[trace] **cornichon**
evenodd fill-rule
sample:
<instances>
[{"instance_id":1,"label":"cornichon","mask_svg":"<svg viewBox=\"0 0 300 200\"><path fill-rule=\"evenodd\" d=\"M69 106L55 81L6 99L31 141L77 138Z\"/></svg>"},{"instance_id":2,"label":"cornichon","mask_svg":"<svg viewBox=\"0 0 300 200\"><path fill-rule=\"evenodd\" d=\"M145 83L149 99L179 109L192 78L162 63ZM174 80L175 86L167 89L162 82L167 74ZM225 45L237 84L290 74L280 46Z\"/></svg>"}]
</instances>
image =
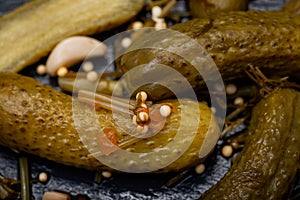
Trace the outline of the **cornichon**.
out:
<instances>
[{"instance_id":1,"label":"cornichon","mask_svg":"<svg viewBox=\"0 0 300 200\"><path fill-rule=\"evenodd\" d=\"M194 19L187 22L175 25L171 29L178 31L187 35L194 39L210 54L224 79L233 79L245 76L244 71L249 64L259 67L265 74L284 75L288 75L294 77L300 78L300 19L299 15L293 15L283 12L259 11L237 12L222 13L210 19ZM189 44L181 44L180 38L165 38L165 36L158 31L155 33L151 33L142 37L133 42L127 53L122 56L118 63L119 67L126 72L138 65L150 63L152 67L148 66L144 68L145 73L150 73L160 66L154 63L158 63L170 66L174 69L178 70L184 77L186 77L194 88L199 87L199 84L203 84L201 75L191 66L191 64L179 56L163 50L172 48L189 49ZM149 88L148 92L152 94L151 98L157 98L155 99L168 98L172 93L158 93L158 86ZM159 49L154 49L142 48L147 44L158 44L162 47ZM144 76L144 74L134 74L129 80L134 78L138 80L138 76ZM200 55L195 55L196 60ZM131 49L139 49L135 51L131 51ZM152 90L157 92L151 92Z\"/></svg>"},{"instance_id":2,"label":"cornichon","mask_svg":"<svg viewBox=\"0 0 300 200\"><path fill-rule=\"evenodd\" d=\"M238 156L227 174L215 185L204 194L201 200L212 199L287 199L295 181L296 174L300 167L300 156L299 152L300 142L300 109L299 105L300 101L300 92L290 89L280 89L259 102L253 109L252 117L249 129L250 135L242 152Z\"/></svg>"},{"instance_id":3,"label":"cornichon","mask_svg":"<svg viewBox=\"0 0 300 200\"><path fill-rule=\"evenodd\" d=\"M105 109L100 109L97 113L98 117L97 120L91 120L90 116L94 114L94 109L85 103L80 102L68 95L62 93L49 86L45 86L31 78L11 73L0 73L0 144L15 150L32 154L52 160L63 164L92 169L99 169L108 168L91 155L91 150L98 148L98 129L93 129L98 120L101 130L107 128L113 129L122 142L126 141L126 137L129 135L123 127L127 127L132 129L136 128L132 121L121 116L114 118L112 112ZM178 171L192 166L196 164L208 154L218 139L219 135L219 128L209 108L204 104L189 100L183 100L180 104L176 101L166 101L173 105L175 110L167 120L162 130L154 136L143 138L122 147L126 151L141 153L141 162L148 161L147 167L154 167L163 159L168 159L165 156L180 154L180 158L159 171L163 172ZM129 157L120 156L113 151L109 156L111 162L127 167L134 171L135 167L141 167L135 165L133 160ZM201 119L195 120L199 117L195 111L195 106L199 106ZM81 130L88 130L87 135L81 136L77 133ZM76 113L76 119L82 122L80 125L75 123L74 113ZM186 142L194 137L190 146L186 146ZM72 110L72 104L82 109L78 110ZM88 140L83 145L82 138ZM152 156L151 152L159 152ZM178 129L184 130L179 134ZM171 152L167 151L166 144ZM210 141L204 141L205 138Z\"/></svg>"},{"instance_id":4,"label":"cornichon","mask_svg":"<svg viewBox=\"0 0 300 200\"><path fill-rule=\"evenodd\" d=\"M144 7L144 0L113 0L109 1L105 0L34 0L0 18L0 71L16 72L20 70L24 67L32 64L48 54L56 44L67 37L75 35L90 35L116 27L126 22L134 17Z\"/></svg>"}]
</instances>

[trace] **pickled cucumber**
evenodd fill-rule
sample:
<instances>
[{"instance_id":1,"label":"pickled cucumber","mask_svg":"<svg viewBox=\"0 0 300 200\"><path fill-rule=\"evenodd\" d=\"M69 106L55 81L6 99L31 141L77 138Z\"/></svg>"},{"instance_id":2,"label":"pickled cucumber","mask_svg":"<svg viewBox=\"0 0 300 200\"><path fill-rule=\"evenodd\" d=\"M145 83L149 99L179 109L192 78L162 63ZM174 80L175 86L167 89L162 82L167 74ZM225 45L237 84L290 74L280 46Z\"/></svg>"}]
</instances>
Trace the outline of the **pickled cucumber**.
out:
<instances>
[{"instance_id":1,"label":"pickled cucumber","mask_svg":"<svg viewBox=\"0 0 300 200\"><path fill-rule=\"evenodd\" d=\"M133 18L144 7L144 0L113 0L109 1L103 0L58 0L34 0L5 15L0 18L0 71L17 72L29 65L34 63L49 53L57 43L69 36L80 35L89 35L109 30L122 24Z\"/></svg>"},{"instance_id":2,"label":"pickled cucumber","mask_svg":"<svg viewBox=\"0 0 300 200\"><path fill-rule=\"evenodd\" d=\"M227 174L215 185L204 194L201 200L206 199L288 199L288 195L294 184L297 172L300 168L300 111L299 102L300 104L300 93L291 89L280 89L259 102L253 109L252 117L249 129L250 135L242 152L238 156Z\"/></svg>"},{"instance_id":3,"label":"pickled cucumber","mask_svg":"<svg viewBox=\"0 0 300 200\"><path fill-rule=\"evenodd\" d=\"M222 13L213 18L207 19L194 19L187 22L176 25L170 28L185 34L194 39L210 54L219 70L224 80L240 78L246 76L245 71L248 65L258 66L264 74L281 76L286 75L298 78L300 77L300 20L299 15L291 15L285 12L257 11L240 12ZM157 63L167 65L180 72L191 84L193 88L198 88L203 86L203 79L190 63L184 60L184 58L163 50L172 48L189 49L189 44L182 44L174 38L169 38L157 31L134 41L131 47L126 54L124 54L118 62L119 67L125 72L139 65L150 63L152 67L148 66L143 70L147 73L154 72L159 65L154 64ZM163 91L159 85L148 88L148 93L154 93L151 97L156 99L167 98L173 94L169 93L158 93L159 90ZM151 49L143 48L146 44L159 44L163 48L157 49ZM132 78L137 79L145 74L135 74L127 79L129 83ZM196 60L200 55L195 55ZM135 51L131 51L131 49L139 49ZM177 44L181 44L180 48ZM157 92L151 92L152 90Z\"/></svg>"},{"instance_id":4,"label":"pickled cucumber","mask_svg":"<svg viewBox=\"0 0 300 200\"><path fill-rule=\"evenodd\" d=\"M104 169L108 168L91 155L91 148L97 148L97 130L94 130L95 122L89 118L93 113L95 109L85 103L79 102L68 95L59 92L52 87L43 85L31 78L11 73L0 73L0 144L17 151L30 153L62 164L91 169ZM184 149L185 141L190 138L194 139L191 144L181 156L175 161L162 169L157 171L162 172L179 171L197 164L205 157L200 152L209 153L219 136L219 128L209 108L204 104L185 99L179 106L177 101L167 101L174 105L175 110L167 120L163 129L156 135L142 139L127 146L125 150L130 149L130 152L143 153L143 159L149 161L148 167L155 166L164 156L165 145L169 145L169 149L175 154L180 154ZM135 128L134 123L128 123L127 119L121 117L117 119L113 118L112 112L105 109L100 109L97 113L100 128L113 128L117 135L126 139L127 133L119 126L120 124L128 127ZM109 156L110 161L124 166L134 171L136 167L129 158L120 156L113 151ZM82 129L88 131L87 134L90 143L83 143L78 133ZM74 115L72 104L81 108L77 114L76 118L83 122L81 125L75 124ZM199 106L200 114L199 124L195 124L195 119L199 117L195 111L193 106ZM184 109L188 111L184 119L181 115ZM203 145L203 139L207 137L209 141L206 145ZM158 155L153 156L147 153L158 151ZM172 143L175 134L179 143ZM182 127L183 133L177 134L180 126ZM201 150L202 144L206 149ZM213 145L207 145L210 141Z\"/></svg>"}]
</instances>

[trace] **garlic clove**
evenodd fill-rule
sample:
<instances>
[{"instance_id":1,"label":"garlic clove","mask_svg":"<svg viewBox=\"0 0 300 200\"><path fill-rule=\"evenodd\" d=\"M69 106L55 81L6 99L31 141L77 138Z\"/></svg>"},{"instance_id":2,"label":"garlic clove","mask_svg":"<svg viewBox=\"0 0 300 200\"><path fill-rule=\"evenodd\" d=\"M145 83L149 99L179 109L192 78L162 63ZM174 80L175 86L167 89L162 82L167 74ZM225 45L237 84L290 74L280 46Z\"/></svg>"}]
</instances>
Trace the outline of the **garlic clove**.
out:
<instances>
[{"instance_id":1,"label":"garlic clove","mask_svg":"<svg viewBox=\"0 0 300 200\"><path fill-rule=\"evenodd\" d=\"M84 59L88 56L102 56L106 54L107 49L106 45L99 41L93 38L84 36L74 36L63 40L53 49L47 60L46 65L47 73L52 76L56 76L57 70L62 66L69 67L75 64Z\"/></svg>"}]
</instances>

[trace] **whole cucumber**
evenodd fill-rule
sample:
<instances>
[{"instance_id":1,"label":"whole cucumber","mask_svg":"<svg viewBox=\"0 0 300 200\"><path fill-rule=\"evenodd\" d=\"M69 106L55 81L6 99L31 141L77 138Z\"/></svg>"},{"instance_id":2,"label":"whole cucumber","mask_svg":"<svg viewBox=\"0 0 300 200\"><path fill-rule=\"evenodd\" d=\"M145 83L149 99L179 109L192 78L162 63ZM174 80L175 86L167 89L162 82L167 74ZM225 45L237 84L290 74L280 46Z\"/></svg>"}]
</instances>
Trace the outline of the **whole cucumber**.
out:
<instances>
[{"instance_id":1,"label":"whole cucumber","mask_svg":"<svg viewBox=\"0 0 300 200\"><path fill-rule=\"evenodd\" d=\"M244 77L247 74L244 72L249 64L260 67L261 71L269 75L287 75L298 78L300 77L300 19L299 15L293 15L280 11L255 11L241 12L236 12L222 13L210 19L195 19L170 27L174 30L183 33L196 40L212 57L222 76L226 80ZM160 65L156 63L167 65L180 72L191 84L193 88L203 87L202 77L192 65L183 58L178 55L168 52L168 49L190 49L189 43L182 43L181 38L166 37L162 30L147 34L133 42L127 53L122 56L118 63L119 67L125 72L139 65L151 63L144 68L145 74L135 74L128 78L128 82L134 79L138 79L148 73L155 72ZM173 94L169 91L165 91L158 84L155 88L153 84L147 91L152 94L153 99L167 98ZM162 48L156 49L142 48L154 44ZM192 51L195 61L201 58L201 51L198 55ZM158 93L159 89L164 92ZM133 51L130 49L139 49ZM166 75L165 79L169 79Z\"/></svg>"},{"instance_id":2,"label":"whole cucumber","mask_svg":"<svg viewBox=\"0 0 300 200\"><path fill-rule=\"evenodd\" d=\"M90 156L93 149L97 149L97 130L93 128L97 122L101 128L108 128L113 129L122 142L126 141L126 136L129 135L122 126L133 129L137 127L129 120L124 117L120 117L114 118L112 112L102 108L97 111L97 120L91 120L90 116L94 113L94 108L75 99L70 96L60 92L49 86L45 86L31 78L11 73L0 73L0 144L17 151L26 152L64 164L91 169L97 169L108 168L93 156ZM195 165L209 153L217 141L219 134L219 128L211 112L209 107L204 104L185 99L179 106L179 101L166 101L173 105L175 110L168 118L162 130L155 135L147 138L143 138L126 146L125 150L143 154L141 161L148 160L149 163L144 167L155 168L161 160L166 157L169 151L164 154L166 144L172 153L182 155L175 161L158 171L163 172L178 171ZM131 170L144 170L133 164L131 157L123 157L113 151L109 156L109 161ZM201 116L198 122L192 119L198 118L197 114L194 110L195 106L199 106ZM189 139L194 139L187 149L185 142ZM80 130L87 130L86 135L78 135ZM80 110L72 110L72 105L80 107ZM187 114L181 117L183 110L187 110ZM76 112L76 119L83 123L78 124L74 118ZM183 130L181 134L177 134L180 127ZM151 152L160 152L152 156ZM175 136L179 142L175 143ZM83 137L86 143L81 142ZM206 142L204 143L204 138L208 138Z\"/></svg>"},{"instance_id":3,"label":"whole cucumber","mask_svg":"<svg viewBox=\"0 0 300 200\"><path fill-rule=\"evenodd\" d=\"M212 199L287 199L295 181L296 175L300 168L300 107L298 106L300 102L300 93L291 89L280 89L259 102L253 109L252 117L249 129L250 135L244 148L226 175L215 185L202 196L201 200Z\"/></svg>"}]
</instances>

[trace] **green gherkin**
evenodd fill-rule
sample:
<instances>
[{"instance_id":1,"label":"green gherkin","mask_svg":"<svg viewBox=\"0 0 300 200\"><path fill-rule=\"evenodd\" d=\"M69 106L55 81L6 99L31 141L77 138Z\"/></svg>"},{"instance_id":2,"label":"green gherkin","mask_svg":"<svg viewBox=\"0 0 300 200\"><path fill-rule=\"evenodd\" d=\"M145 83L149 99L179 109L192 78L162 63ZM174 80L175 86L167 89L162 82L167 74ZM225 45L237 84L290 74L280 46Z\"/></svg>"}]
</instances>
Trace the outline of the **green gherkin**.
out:
<instances>
[{"instance_id":1,"label":"green gherkin","mask_svg":"<svg viewBox=\"0 0 300 200\"><path fill-rule=\"evenodd\" d=\"M187 22L175 25L171 29L183 33L196 40L212 57L224 80L234 79L246 76L245 71L248 65L258 66L265 74L278 76L285 75L298 78L300 77L300 15L293 15L280 11L256 11L240 12L236 12L222 13L211 18L207 19L194 19ZM189 44L181 43L180 38L167 38L158 31L155 35L152 33L141 38L141 40L134 41L129 50L118 62L119 67L125 72L139 65L144 64L151 63L151 67L147 66L144 70L145 74L150 73L160 66L155 63L167 65L180 72L191 84L193 88L203 87L203 83L202 78L189 62L179 56L163 50L142 48L147 44L154 44L158 43L165 49L174 47L189 50ZM146 88L146 89L153 99L167 98L173 94L169 91L166 91L158 86L154 87ZM127 80L137 79L139 75L144 76L144 74L135 74ZM194 55L195 59L202 56L200 51L198 55ZM137 51L129 51L136 47ZM167 75L164 79L168 79Z\"/></svg>"},{"instance_id":2,"label":"green gherkin","mask_svg":"<svg viewBox=\"0 0 300 200\"><path fill-rule=\"evenodd\" d=\"M105 165L89 154L102 151L97 144L100 130L107 128L113 129L117 135L119 140L119 144L128 142L127 145L119 147L125 149L130 149L134 152L143 154L141 158L135 162L143 162L148 159L149 164L142 166L146 168L134 165L130 157L122 156L113 151L108 158L108 163L115 163L131 171L145 170L157 168L166 156L180 155L178 159L166 166L160 169L158 167L159 172L164 172L179 171L193 166L205 158L213 148L219 136L219 128L209 107L205 104L186 99L179 101L170 100L166 101L174 106L172 113L167 119L163 128L160 132L153 136L139 139L133 142L128 141L129 134L126 130L130 129L135 131L136 127L131 119L102 108L96 111L96 119L92 118L95 113L92 107L56 90L49 86L45 86L31 78L11 73L0 73L0 145L5 146L17 151L25 152L39 156L62 164L91 169L108 169ZM193 139L191 144L187 147L186 140ZM165 151L167 144L170 151ZM198 106L199 112L194 111ZM159 152L155 154L150 154L153 152Z\"/></svg>"},{"instance_id":3,"label":"green gherkin","mask_svg":"<svg viewBox=\"0 0 300 200\"><path fill-rule=\"evenodd\" d=\"M225 177L204 194L200 200L213 199L287 199L290 191L294 183L297 172L300 168L300 109L299 105L300 101L300 93L291 89L280 89L259 102L253 109L252 117L249 129L250 135L243 150L228 172Z\"/></svg>"},{"instance_id":4,"label":"green gherkin","mask_svg":"<svg viewBox=\"0 0 300 200\"><path fill-rule=\"evenodd\" d=\"M112 0L108 1L102 0L33 0L23 5L11 12L5 15L0 17L0 71L13 72L17 72L25 67L38 61L43 57L47 56L56 45L65 38L76 35L90 35L101 32L106 31L121 25L133 18L144 7L144 0Z\"/></svg>"}]
</instances>

